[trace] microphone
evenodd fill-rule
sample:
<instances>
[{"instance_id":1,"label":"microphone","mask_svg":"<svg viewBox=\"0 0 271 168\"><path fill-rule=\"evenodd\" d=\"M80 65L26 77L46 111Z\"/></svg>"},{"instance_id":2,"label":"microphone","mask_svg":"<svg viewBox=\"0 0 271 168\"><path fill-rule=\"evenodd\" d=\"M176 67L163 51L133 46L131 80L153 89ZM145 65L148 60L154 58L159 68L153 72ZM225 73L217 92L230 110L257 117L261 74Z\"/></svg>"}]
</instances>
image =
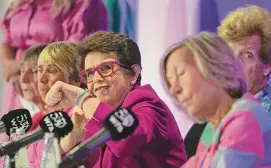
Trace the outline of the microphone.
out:
<instances>
[{"instance_id":1,"label":"microphone","mask_svg":"<svg viewBox=\"0 0 271 168\"><path fill-rule=\"evenodd\" d=\"M73 128L73 124L70 118L67 113L61 111L58 111L47 114L41 120L39 124L41 128L24 135L17 139L18 140L8 142L0 145L0 156L2 156L10 154L15 153L21 148L35 142L36 141L43 139L45 131L46 132L53 132L58 138L62 138L70 132L71 132Z\"/></svg>"},{"instance_id":2,"label":"microphone","mask_svg":"<svg viewBox=\"0 0 271 168\"><path fill-rule=\"evenodd\" d=\"M97 132L85 142L81 144L78 145L69 152L67 153L65 158L62 161L59 166L59 168L64 168L73 165L80 160L89 152L105 143L110 140L112 140L117 141L125 138L132 134L136 129L139 123L139 122L135 115L132 113L127 109L122 108L110 114L105 120L103 124L104 124L104 128Z\"/></svg>"},{"instance_id":3,"label":"microphone","mask_svg":"<svg viewBox=\"0 0 271 168\"><path fill-rule=\"evenodd\" d=\"M27 132L32 126L32 120L30 112L26 109L16 109L10 111L1 118L0 125L0 133L6 132L7 135L10 136L10 129L12 129L12 128L16 130L16 129L23 128L24 132Z\"/></svg>"}]
</instances>

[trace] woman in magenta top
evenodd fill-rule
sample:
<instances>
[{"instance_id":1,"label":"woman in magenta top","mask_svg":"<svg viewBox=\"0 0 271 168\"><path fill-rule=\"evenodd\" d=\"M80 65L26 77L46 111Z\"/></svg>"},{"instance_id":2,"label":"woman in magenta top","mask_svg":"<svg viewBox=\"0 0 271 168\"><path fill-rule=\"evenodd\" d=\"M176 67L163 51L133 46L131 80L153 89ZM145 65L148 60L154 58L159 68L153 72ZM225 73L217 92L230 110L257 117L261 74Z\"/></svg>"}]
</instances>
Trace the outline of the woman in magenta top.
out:
<instances>
[{"instance_id":1,"label":"woman in magenta top","mask_svg":"<svg viewBox=\"0 0 271 168\"><path fill-rule=\"evenodd\" d=\"M103 29L107 29L107 17L105 8L101 1L97 0L93 0L89 1L85 0L14 0L7 12L2 22L2 28L4 36L4 40L0 47L0 54L4 77L8 84L6 90L5 100L2 113L6 113L12 109L22 107L17 95L21 93L19 85L20 65L19 61L24 51L30 46L36 44L50 43L52 42L65 40L74 42L82 39L83 37L91 32Z\"/></svg>"},{"instance_id":2,"label":"woman in magenta top","mask_svg":"<svg viewBox=\"0 0 271 168\"><path fill-rule=\"evenodd\" d=\"M186 162L186 155L182 138L175 120L172 114L166 105L155 92L150 85L140 86L141 74L141 56L137 44L128 37L115 33L101 31L93 34L85 38L79 45L79 50L80 54L79 61L79 66L85 69L80 73L83 80L87 83L88 91L82 89L62 82L56 82L45 97L45 102L48 104L47 109L56 109L74 105L76 99L78 107L82 110L74 111L72 116L74 123L74 128L73 132L61 140L61 147L66 152L70 150L82 140L83 142L103 127L103 122L110 113L119 108L126 108L135 114L139 120L139 125L133 134L123 140L117 141L109 141L103 146L99 148L100 152L94 168L99 168L101 164L103 168L120 168L124 167L135 168L145 168L149 167L162 168L178 168ZM82 133L84 137L81 139Z\"/></svg>"},{"instance_id":3,"label":"woman in magenta top","mask_svg":"<svg viewBox=\"0 0 271 168\"><path fill-rule=\"evenodd\" d=\"M247 93L247 86L245 76L240 63L229 46L219 36L208 33L200 33L200 34L170 47L162 63L163 75L167 87L174 98L182 105L189 115L193 116L199 123L208 121L201 136L198 146L196 154L187 161L183 168L271 168L271 120L265 108L254 98L252 94Z\"/></svg>"}]
</instances>

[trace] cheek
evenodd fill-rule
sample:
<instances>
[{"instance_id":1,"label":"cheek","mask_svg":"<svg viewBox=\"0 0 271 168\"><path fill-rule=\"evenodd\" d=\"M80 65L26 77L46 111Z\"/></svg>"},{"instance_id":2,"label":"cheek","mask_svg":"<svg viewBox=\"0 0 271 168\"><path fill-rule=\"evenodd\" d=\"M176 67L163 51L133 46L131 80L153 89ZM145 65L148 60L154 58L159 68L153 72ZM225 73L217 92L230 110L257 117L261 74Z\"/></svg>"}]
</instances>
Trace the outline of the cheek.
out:
<instances>
[{"instance_id":1,"label":"cheek","mask_svg":"<svg viewBox=\"0 0 271 168\"><path fill-rule=\"evenodd\" d=\"M37 83L36 82L32 82L34 83L31 83L31 86L35 92L36 93L37 93L38 87Z\"/></svg>"},{"instance_id":2,"label":"cheek","mask_svg":"<svg viewBox=\"0 0 271 168\"><path fill-rule=\"evenodd\" d=\"M255 71L256 63L253 63L249 62L251 63L246 63L240 60L241 68L242 66L243 71L247 74L251 73L254 69Z\"/></svg>"},{"instance_id":3,"label":"cheek","mask_svg":"<svg viewBox=\"0 0 271 168\"><path fill-rule=\"evenodd\" d=\"M43 84L38 78L37 84L38 86L38 88L44 85Z\"/></svg>"},{"instance_id":4,"label":"cheek","mask_svg":"<svg viewBox=\"0 0 271 168\"><path fill-rule=\"evenodd\" d=\"M200 106L210 95L211 89L212 91L213 86L210 86L210 84L206 82L207 81L194 77L196 78L192 79L191 80L188 84L187 82L188 93L187 93L192 100L195 105Z\"/></svg>"},{"instance_id":5,"label":"cheek","mask_svg":"<svg viewBox=\"0 0 271 168\"><path fill-rule=\"evenodd\" d=\"M93 93L94 91L93 92L94 87L93 83L87 83L87 88L89 91Z\"/></svg>"},{"instance_id":6,"label":"cheek","mask_svg":"<svg viewBox=\"0 0 271 168\"><path fill-rule=\"evenodd\" d=\"M194 117L198 120L202 120L199 118L201 118L202 114L204 111L208 111L208 108L206 108L210 102L207 100L212 100L213 96L210 92L211 92L209 88L203 85L200 87L196 87L198 88L193 89L193 93L191 95L192 100L188 105L188 113L190 113L190 115Z\"/></svg>"},{"instance_id":7,"label":"cheek","mask_svg":"<svg viewBox=\"0 0 271 168\"><path fill-rule=\"evenodd\" d=\"M180 82L183 84L183 92L185 95L189 94L190 96L197 95L201 88L202 88L201 82L196 79L198 78L191 79L193 78ZM201 87L199 87L200 85Z\"/></svg>"},{"instance_id":8,"label":"cheek","mask_svg":"<svg viewBox=\"0 0 271 168\"><path fill-rule=\"evenodd\" d=\"M116 73L112 76L107 79L106 79L110 85L111 87L112 94L116 94L121 95L128 91L130 86L131 86L130 84L130 80L129 76L124 73L125 72L120 72Z\"/></svg>"},{"instance_id":9,"label":"cheek","mask_svg":"<svg viewBox=\"0 0 271 168\"><path fill-rule=\"evenodd\" d=\"M36 75L33 75L34 84L35 82L37 85L38 81L38 75L34 74Z\"/></svg>"},{"instance_id":10,"label":"cheek","mask_svg":"<svg viewBox=\"0 0 271 168\"><path fill-rule=\"evenodd\" d=\"M53 75L49 77L48 81L49 87L51 87L58 81L66 82L67 84L67 81L64 77L63 75Z\"/></svg>"},{"instance_id":11,"label":"cheek","mask_svg":"<svg viewBox=\"0 0 271 168\"><path fill-rule=\"evenodd\" d=\"M259 63L255 65L255 70L258 74L259 73L263 74L263 72L265 65L261 63Z\"/></svg>"},{"instance_id":12,"label":"cheek","mask_svg":"<svg viewBox=\"0 0 271 168\"><path fill-rule=\"evenodd\" d=\"M20 84L23 84L23 74L21 74L19 80Z\"/></svg>"},{"instance_id":13,"label":"cheek","mask_svg":"<svg viewBox=\"0 0 271 168\"><path fill-rule=\"evenodd\" d=\"M255 79L256 78L263 76L263 65L261 64L255 64L248 66L244 68L244 72L247 77L247 78L249 77L253 77L253 75Z\"/></svg>"},{"instance_id":14,"label":"cheek","mask_svg":"<svg viewBox=\"0 0 271 168\"><path fill-rule=\"evenodd\" d=\"M122 88L125 87L125 78L120 74L115 74L114 76L110 77L107 79L110 84L112 88L113 93L114 92L118 92L124 89Z\"/></svg>"}]
</instances>

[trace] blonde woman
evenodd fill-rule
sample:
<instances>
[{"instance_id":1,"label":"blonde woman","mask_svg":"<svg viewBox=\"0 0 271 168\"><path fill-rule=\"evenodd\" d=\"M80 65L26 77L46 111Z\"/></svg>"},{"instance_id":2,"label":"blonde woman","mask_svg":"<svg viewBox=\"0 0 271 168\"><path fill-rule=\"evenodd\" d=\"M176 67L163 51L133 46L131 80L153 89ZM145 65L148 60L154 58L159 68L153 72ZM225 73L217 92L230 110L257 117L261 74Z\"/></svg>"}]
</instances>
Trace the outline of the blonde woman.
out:
<instances>
[{"instance_id":1,"label":"blonde woman","mask_svg":"<svg viewBox=\"0 0 271 168\"><path fill-rule=\"evenodd\" d=\"M50 44L42 50L39 56L38 61L37 72L38 70L37 78L38 92L43 100L48 91L55 82L60 81L66 82L73 85L80 86L80 78L78 75L78 71L76 65L76 58L77 48L75 44L70 42L56 42ZM35 168L39 167L39 165L42 153L43 145L43 140L33 144L28 147L28 154L29 164L31 168ZM38 128L40 119L49 111L43 111L36 114L33 118L33 126L31 130ZM70 113L72 109L67 108L63 111Z\"/></svg>"},{"instance_id":2,"label":"blonde woman","mask_svg":"<svg viewBox=\"0 0 271 168\"><path fill-rule=\"evenodd\" d=\"M235 10L231 12L222 20L221 24L218 28L218 33L230 46L234 51L236 56L240 59L246 78L248 85L248 89L257 99L261 101L263 106L268 110L270 117L271 115L271 88L268 84L269 76L271 69L271 13L264 9L258 6L252 5L253 6L242 7Z\"/></svg>"},{"instance_id":3,"label":"blonde woman","mask_svg":"<svg viewBox=\"0 0 271 168\"><path fill-rule=\"evenodd\" d=\"M239 62L230 48L221 38L215 35L207 33L201 33L197 36L191 37L186 40L171 47L168 51L165 58L162 62L163 75L165 84L171 94L184 108L187 112L199 122L208 121L208 123L204 130L200 140L196 154L183 166L196 168L198 167L225 168L246 168L271 166L270 158L271 154L271 137L271 120L265 110L255 98L250 93L246 93L247 89L244 73Z\"/></svg>"}]
</instances>

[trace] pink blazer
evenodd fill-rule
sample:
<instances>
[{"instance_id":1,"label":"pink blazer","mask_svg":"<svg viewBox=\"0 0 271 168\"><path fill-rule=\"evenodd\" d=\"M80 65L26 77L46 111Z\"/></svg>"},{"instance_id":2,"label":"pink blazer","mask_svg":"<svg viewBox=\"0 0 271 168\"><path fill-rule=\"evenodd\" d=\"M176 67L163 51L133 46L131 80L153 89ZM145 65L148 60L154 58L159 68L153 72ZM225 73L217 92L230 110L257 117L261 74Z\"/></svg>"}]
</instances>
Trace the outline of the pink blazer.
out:
<instances>
[{"instance_id":1,"label":"pink blazer","mask_svg":"<svg viewBox=\"0 0 271 168\"><path fill-rule=\"evenodd\" d=\"M121 107L130 109L135 114L139 120L139 126L133 134L127 138L120 141L107 141L105 148L100 148L100 154L99 158L96 162L94 168L99 168L101 162L104 168L121 168L125 167L130 168L144 168L148 167L163 168L165 167L170 168L178 168L186 162L186 153L182 138L175 120L171 112L163 101L162 101L149 84L144 86L136 86L126 97ZM111 107L103 103L101 103L98 107L92 119L86 125L86 131L83 137L82 141L84 141L90 137L100 129L102 128L103 124L102 124L105 119L113 110Z\"/></svg>"}]
</instances>

